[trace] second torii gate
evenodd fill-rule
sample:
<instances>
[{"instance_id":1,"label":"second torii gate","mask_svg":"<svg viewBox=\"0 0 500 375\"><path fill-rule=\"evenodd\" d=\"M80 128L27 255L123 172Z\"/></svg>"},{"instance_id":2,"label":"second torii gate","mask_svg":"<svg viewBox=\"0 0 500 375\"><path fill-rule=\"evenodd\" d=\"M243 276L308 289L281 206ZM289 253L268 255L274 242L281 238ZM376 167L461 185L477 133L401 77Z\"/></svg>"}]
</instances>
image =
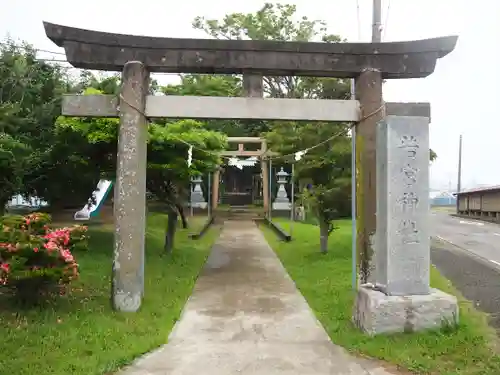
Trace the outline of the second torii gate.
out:
<instances>
[{"instance_id":1,"label":"second torii gate","mask_svg":"<svg viewBox=\"0 0 500 375\"><path fill-rule=\"evenodd\" d=\"M405 42L379 43L319 43L240 40L175 39L113 34L44 23L47 36L59 46L65 49L67 59L75 68L122 71L122 88L119 97L106 95L88 96L66 96L63 101L63 115L93 117L120 117L116 187L115 194L115 246L113 269L113 305L119 311L137 311L141 304L144 280L143 270L144 262L146 152L147 118L246 119L342 122L357 122L358 193L358 246L362 252L371 252L371 239L375 232L376 197L375 176L375 125L385 114L429 117L429 104L406 105L398 103L383 104L380 88L382 79L421 78L433 73L437 60L451 52L455 47L457 36ZM222 74L243 74L246 98L179 96L148 96L149 76L152 72ZM310 76L346 78L356 78L356 100L322 100L262 98L262 79L263 75Z\"/></svg>"},{"instance_id":2,"label":"second torii gate","mask_svg":"<svg viewBox=\"0 0 500 375\"><path fill-rule=\"evenodd\" d=\"M268 213L271 202L269 202L270 195L269 192L269 182L268 163L266 160L266 156L271 156L276 154L268 149L266 139L259 137L228 137L228 143L234 143L238 144L238 150L233 151L227 150L220 153L222 156L231 157L243 156L250 157L258 157L261 165L262 185L262 191L264 212ZM218 206L220 175L219 170L215 170L214 175L212 189L212 208L215 210ZM257 150L245 150L244 147L247 143L260 144L260 148Z\"/></svg>"}]
</instances>

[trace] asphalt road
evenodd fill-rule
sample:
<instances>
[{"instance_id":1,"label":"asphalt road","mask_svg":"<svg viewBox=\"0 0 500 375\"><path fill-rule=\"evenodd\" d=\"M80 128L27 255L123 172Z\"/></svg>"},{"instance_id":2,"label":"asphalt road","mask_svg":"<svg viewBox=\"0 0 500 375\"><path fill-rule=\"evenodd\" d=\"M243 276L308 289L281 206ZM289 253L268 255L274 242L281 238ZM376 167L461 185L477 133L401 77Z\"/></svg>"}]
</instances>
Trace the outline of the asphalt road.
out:
<instances>
[{"instance_id":1,"label":"asphalt road","mask_svg":"<svg viewBox=\"0 0 500 375\"><path fill-rule=\"evenodd\" d=\"M479 309L490 315L490 324L500 332L500 225L452 217L443 212L432 212L433 236L431 256L431 261L445 277L449 279L458 290Z\"/></svg>"},{"instance_id":2,"label":"asphalt road","mask_svg":"<svg viewBox=\"0 0 500 375\"><path fill-rule=\"evenodd\" d=\"M434 211L431 213L432 225L432 236L445 241L449 242L491 262L495 267L500 267L500 225L450 216L445 212Z\"/></svg>"}]
</instances>

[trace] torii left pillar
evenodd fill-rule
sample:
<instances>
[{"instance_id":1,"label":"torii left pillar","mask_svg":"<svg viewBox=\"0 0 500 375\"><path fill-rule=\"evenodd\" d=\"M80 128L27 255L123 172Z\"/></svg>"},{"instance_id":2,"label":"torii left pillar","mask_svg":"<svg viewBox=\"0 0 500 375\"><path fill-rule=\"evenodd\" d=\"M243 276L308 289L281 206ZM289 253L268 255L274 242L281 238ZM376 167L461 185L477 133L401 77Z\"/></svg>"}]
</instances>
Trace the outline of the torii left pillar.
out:
<instances>
[{"instance_id":1,"label":"torii left pillar","mask_svg":"<svg viewBox=\"0 0 500 375\"><path fill-rule=\"evenodd\" d=\"M112 285L112 305L115 310L126 312L135 312L140 309L144 288L144 263L146 212L146 175L147 153L147 136L148 132L147 121L145 116L146 98L149 86L149 73L144 63L132 61L125 64L122 75L122 82L119 105L119 113L120 123L119 128L116 181L114 203L115 232Z\"/></svg>"}]
</instances>

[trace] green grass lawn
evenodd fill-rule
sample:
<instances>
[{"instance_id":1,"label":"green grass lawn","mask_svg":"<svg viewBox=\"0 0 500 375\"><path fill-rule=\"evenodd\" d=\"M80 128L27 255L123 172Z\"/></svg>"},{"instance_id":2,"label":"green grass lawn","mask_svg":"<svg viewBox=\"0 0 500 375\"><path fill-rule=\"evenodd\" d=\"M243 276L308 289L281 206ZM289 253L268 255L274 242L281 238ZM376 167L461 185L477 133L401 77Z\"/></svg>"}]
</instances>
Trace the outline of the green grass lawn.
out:
<instances>
[{"instance_id":1,"label":"green grass lawn","mask_svg":"<svg viewBox=\"0 0 500 375\"><path fill-rule=\"evenodd\" d=\"M109 374L118 368L130 362L136 357L165 343L169 334L190 294L211 247L217 236L217 230L211 229L201 240L195 241L188 238L188 234L203 223L202 217L193 223L193 229L179 230L172 256L164 255L162 249L166 217L158 214L151 214L148 219L145 277L145 295L140 313L114 313L110 307L110 284L113 242L112 225L90 227L91 242L89 251L74 253L80 265L81 278L73 284L71 296L60 299L54 306L34 311L16 311L4 301L0 299L0 374L23 375L69 375L96 375Z\"/></svg>"},{"instance_id":2,"label":"green grass lawn","mask_svg":"<svg viewBox=\"0 0 500 375\"><path fill-rule=\"evenodd\" d=\"M457 330L381 336L371 338L364 335L353 326L351 320L354 297L351 286L351 221L339 221L339 229L332 234L329 241L329 253L323 256L319 251L319 230L316 226L298 223L293 223L293 241L288 243L279 241L271 230L263 227L264 234L313 310L334 342L357 354L384 360L418 374L461 375L500 375L500 356L495 354L496 338L495 332L487 325L486 316L473 308L436 269L432 269L431 284L435 287L457 296L460 301L460 324ZM277 220L284 230L289 230L289 221Z\"/></svg>"},{"instance_id":3,"label":"green grass lawn","mask_svg":"<svg viewBox=\"0 0 500 375\"><path fill-rule=\"evenodd\" d=\"M456 206L433 206L432 208L431 206L431 211L435 211L447 213L456 213L457 209L456 210Z\"/></svg>"}]
</instances>

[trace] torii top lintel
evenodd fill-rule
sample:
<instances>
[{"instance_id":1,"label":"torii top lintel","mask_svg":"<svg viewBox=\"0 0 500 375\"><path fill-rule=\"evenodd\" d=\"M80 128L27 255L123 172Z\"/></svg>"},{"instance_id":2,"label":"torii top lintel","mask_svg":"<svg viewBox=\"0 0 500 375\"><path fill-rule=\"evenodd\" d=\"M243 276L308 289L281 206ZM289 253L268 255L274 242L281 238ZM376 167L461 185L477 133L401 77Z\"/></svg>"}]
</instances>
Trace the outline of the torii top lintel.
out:
<instances>
[{"instance_id":1,"label":"torii top lintel","mask_svg":"<svg viewBox=\"0 0 500 375\"><path fill-rule=\"evenodd\" d=\"M75 28L44 22L45 33L54 43L65 49L67 59L73 66L78 68L114 71L120 71L128 61L140 61L146 64L151 72L220 74L246 74L312 76L324 77L355 78L365 69L372 68L381 71L383 78L389 79L402 78L423 78L433 73L437 59L445 56L455 48L458 37L452 36L413 41L382 43L334 43L288 42L253 40L234 40L188 39L153 37L116 34Z\"/></svg>"}]
</instances>

